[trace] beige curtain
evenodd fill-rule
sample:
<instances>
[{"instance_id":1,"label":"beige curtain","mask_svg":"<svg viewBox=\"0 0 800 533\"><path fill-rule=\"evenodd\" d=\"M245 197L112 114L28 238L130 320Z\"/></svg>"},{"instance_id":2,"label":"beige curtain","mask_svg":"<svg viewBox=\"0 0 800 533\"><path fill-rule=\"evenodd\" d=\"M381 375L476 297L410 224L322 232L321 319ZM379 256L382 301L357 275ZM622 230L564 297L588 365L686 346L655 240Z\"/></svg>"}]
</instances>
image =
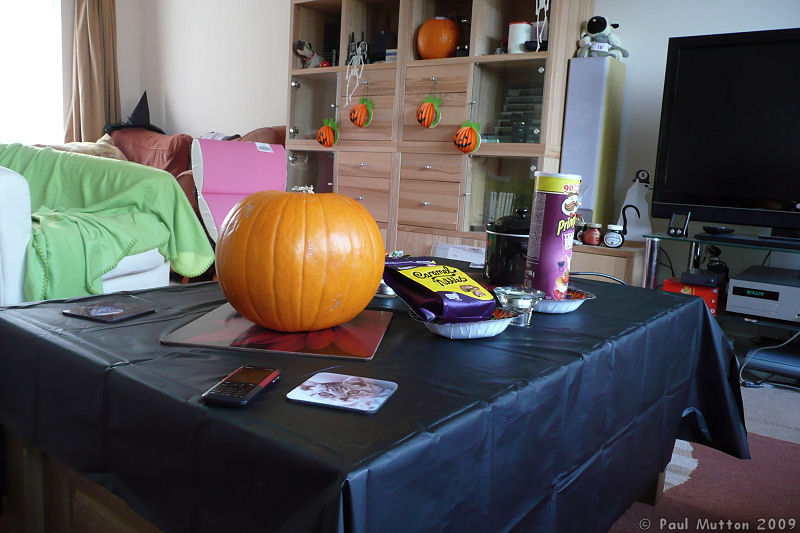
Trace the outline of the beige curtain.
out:
<instances>
[{"instance_id":1,"label":"beige curtain","mask_svg":"<svg viewBox=\"0 0 800 533\"><path fill-rule=\"evenodd\" d=\"M95 141L103 135L103 128L106 124L119 122L120 108L117 63L115 0L74 0L75 6L73 37L73 55L72 98L66 125L65 142L82 141Z\"/></svg>"}]
</instances>

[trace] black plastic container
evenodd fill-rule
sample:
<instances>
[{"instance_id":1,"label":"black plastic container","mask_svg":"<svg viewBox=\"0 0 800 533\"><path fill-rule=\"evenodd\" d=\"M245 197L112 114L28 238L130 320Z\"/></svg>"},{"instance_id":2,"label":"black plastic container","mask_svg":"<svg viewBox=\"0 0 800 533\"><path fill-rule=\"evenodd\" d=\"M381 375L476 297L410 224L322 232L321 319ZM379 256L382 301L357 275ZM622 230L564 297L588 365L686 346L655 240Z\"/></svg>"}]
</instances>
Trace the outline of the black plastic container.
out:
<instances>
[{"instance_id":1,"label":"black plastic container","mask_svg":"<svg viewBox=\"0 0 800 533\"><path fill-rule=\"evenodd\" d=\"M524 271L526 262L531 220L527 208L519 207L514 215L502 217L486 226L486 253L484 269L484 274L491 284L496 286L507 285L521 285L524 280Z\"/></svg>"}]
</instances>

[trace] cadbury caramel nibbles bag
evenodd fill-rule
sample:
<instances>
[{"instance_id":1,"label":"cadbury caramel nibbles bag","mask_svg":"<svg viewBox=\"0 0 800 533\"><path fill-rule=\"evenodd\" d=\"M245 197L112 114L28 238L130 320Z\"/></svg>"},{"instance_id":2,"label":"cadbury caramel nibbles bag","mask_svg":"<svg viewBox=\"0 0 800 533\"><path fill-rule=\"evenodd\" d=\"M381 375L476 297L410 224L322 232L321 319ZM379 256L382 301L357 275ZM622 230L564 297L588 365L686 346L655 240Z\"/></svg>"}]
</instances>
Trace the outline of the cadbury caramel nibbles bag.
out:
<instances>
[{"instance_id":1,"label":"cadbury caramel nibbles bag","mask_svg":"<svg viewBox=\"0 0 800 533\"><path fill-rule=\"evenodd\" d=\"M412 310L426 322L438 320L444 323L479 321L490 319L495 308L495 300L491 293L457 268L445 265L439 265L427 258L387 258L384 271L383 279Z\"/></svg>"}]
</instances>

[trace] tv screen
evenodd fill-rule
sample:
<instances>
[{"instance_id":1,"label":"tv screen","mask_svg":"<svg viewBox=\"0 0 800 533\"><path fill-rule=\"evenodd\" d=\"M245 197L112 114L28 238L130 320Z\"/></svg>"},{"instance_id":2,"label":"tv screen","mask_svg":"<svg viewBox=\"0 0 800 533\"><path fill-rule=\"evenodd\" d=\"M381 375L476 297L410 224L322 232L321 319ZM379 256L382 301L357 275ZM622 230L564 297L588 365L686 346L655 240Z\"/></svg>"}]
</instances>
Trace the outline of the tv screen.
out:
<instances>
[{"instance_id":1,"label":"tv screen","mask_svg":"<svg viewBox=\"0 0 800 533\"><path fill-rule=\"evenodd\" d=\"M761 226L800 228L800 29L794 29L691 37L671 38L669 42L652 209L654 216L668 218L674 213L692 212L692 220Z\"/></svg>"}]
</instances>

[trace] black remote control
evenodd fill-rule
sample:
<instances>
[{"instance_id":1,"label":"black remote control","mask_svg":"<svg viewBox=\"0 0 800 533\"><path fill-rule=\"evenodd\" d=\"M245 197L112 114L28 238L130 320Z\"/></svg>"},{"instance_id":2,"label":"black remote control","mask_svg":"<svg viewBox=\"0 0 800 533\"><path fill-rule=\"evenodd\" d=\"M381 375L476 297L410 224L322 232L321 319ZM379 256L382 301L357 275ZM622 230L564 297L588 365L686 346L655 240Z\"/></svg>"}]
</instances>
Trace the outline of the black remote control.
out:
<instances>
[{"instance_id":1,"label":"black remote control","mask_svg":"<svg viewBox=\"0 0 800 533\"><path fill-rule=\"evenodd\" d=\"M734 233L735 229L724 226L716 226L706 225L702 227L706 233L714 235L719 234L725 234Z\"/></svg>"}]
</instances>

